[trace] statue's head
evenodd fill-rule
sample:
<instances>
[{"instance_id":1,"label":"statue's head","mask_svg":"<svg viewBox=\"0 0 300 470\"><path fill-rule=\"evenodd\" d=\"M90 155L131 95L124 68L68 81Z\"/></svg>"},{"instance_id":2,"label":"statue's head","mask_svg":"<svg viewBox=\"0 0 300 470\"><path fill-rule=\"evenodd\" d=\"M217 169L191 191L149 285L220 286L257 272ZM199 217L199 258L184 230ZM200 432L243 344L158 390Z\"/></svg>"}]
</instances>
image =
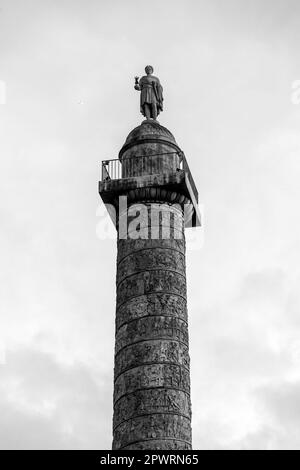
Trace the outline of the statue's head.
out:
<instances>
[{"instance_id":1,"label":"statue's head","mask_svg":"<svg viewBox=\"0 0 300 470\"><path fill-rule=\"evenodd\" d=\"M145 71L147 75L151 74L149 75L153 74L154 70L152 66L151 65L147 65L145 68Z\"/></svg>"}]
</instances>

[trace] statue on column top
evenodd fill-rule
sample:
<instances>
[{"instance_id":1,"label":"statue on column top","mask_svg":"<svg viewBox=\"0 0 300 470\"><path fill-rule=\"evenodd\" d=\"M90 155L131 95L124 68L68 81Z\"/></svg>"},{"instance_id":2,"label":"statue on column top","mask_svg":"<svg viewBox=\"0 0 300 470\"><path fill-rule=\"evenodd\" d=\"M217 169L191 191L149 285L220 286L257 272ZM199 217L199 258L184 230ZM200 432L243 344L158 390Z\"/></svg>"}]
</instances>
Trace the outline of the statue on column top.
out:
<instances>
[{"instance_id":1,"label":"statue on column top","mask_svg":"<svg viewBox=\"0 0 300 470\"><path fill-rule=\"evenodd\" d=\"M147 120L151 119L156 120L159 114L163 109L163 95L162 93L163 89L158 78L153 75L154 70L151 65L147 65L145 68L146 75L139 79L139 77L135 77L135 84L134 88L139 91L141 91L140 102L140 109L141 113L145 116Z\"/></svg>"}]
</instances>

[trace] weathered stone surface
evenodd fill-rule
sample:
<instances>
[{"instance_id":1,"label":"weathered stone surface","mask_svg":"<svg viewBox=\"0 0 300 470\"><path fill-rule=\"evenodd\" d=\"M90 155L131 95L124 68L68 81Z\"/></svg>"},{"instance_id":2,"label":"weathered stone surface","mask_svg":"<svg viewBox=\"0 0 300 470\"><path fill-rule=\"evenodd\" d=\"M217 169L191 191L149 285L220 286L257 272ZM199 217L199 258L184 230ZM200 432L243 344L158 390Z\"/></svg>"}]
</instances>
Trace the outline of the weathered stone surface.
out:
<instances>
[{"instance_id":1,"label":"weathered stone surface","mask_svg":"<svg viewBox=\"0 0 300 470\"><path fill-rule=\"evenodd\" d=\"M144 416L145 414L162 413L179 413L189 419L191 413L190 398L188 394L180 390L164 389L143 389L131 394L124 396L117 401L115 405L113 428L114 428L126 420L139 416Z\"/></svg>"},{"instance_id":2,"label":"weathered stone surface","mask_svg":"<svg viewBox=\"0 0 300 470\"><path fill-rule=\"evenodd\" d=\"M125 322L118 330L116 334L116 346L115 353L117 354L120 349L142 340L159 339L157 338L176 340L188 346L188 329L186 321L181 319L176 316L148 316L141 318L134 319L129 323Z\"/></svg>"},{"instance_id":3,"label":"weathered stone surface","mask_svg":"<svg viewBox=\"0 0 300 470\"><path fill-rule=\"evenodd\" d=\"M129 239L119 239L117 243L118 245L118 251L117 260L118 264L125 258L132 253L136 253L142 250L150 250L155 248L162 249L179 251L180 253L185 254L185 239L177 239L172 238L168 239L147 239L149 240L139 239L135 240Z\"/></svg>"},{"instance_id":4,"label":"weathered stone surface","mask_svg":"<svg viewBox=\"0 0 300 470\"><path fill-rule=\"evenodd\" d=\"M127 370L116 379L114 387L114 403L123 395L134 392L137 390L147 388L157 388L161 387L181 390L189 394L190 392L190 379L189 372L184 368L178 365L160 364L154 364L150 365L145 365L137 366L136 368Z\"/></svg>"},{"instance_id":5,"label":"weathered stone surface","mask_svg":"<svg viewBox=\"0 0 300 470\"><path fill-rule=\"evenodd\" d=\"M151 317L164 316L178 318L187 321L187 312L186 299L180 295L160 292L148 294L142 296L130 298L117 308L116 321L116 330L118 331L120 327L127 323L146 316Z\"/></svg>"},{"instance_id":6,"label":"weathered stone surface","mask_svg":"<svg viewBox=\"0 0 300 470\"><path fill-rule=\"evenodd\" d=\"M139 342L128 346L120 350L115 357L115 378L122 372L126 370L142 364L163 363L178 364L188 369L189 367L189 361L188 346L176 341L151 339L151 340Z\"/></svg>"},{"instance_id":7,"label":"weathered stone surface","mask_svg":"<svg viewBox=\"0 0 300 470\"><path fill-rule=\"evenodd\" d=\"M180 295L186 298L186 280L184 276L176 272L163 270L155 270L153 271L144 271L140 273L124 279L117 287L117 304L118 306L129 299L129 298L155 292L166 292Z\"/></svg>"},{"instance_id":8,"label":"weathered stone surface","mask_svg":"<svg viewBox=\"0 0 300 470\"><path fill-rule=\"evenodd\" d=\"M119 153L119 158L121 161L129 156L136 157L143 155L147 155L156 153L159 154L166 152L174 151L181 152L181 150L177 144L173 135L167 128L153 121L148 121L135 128L129 133L123 146ZM164 147L160 146L164 145Z\"/></svg>"},{"instance_id":9,"label":"weathered stone surface","mask_svg":"<svg viewBox=\"0 0 300 470\"><path fill-rule=\"evenodd\" d=\"M142 271L147 271L157 269L166 269L175 271L185 276L185 258L184 254L176 250L163 248L152 248L154 249L149 249L131 253L119 263L117 275L117 285L125 278L131 275L140 273Z\"/></svg>"},{"instance_id":10,"label":"weathered stone surface","mask_svg":"<svg viewBox=\"0 0 300 470\"><path fill-rule=\"evenodd\" d=\"M123 449L126 450L191 450L191 444L186 442L173 439L165 439L167 438L159 440L153 439L149 439L144 441L140 441L133 444L124 446Z\"/></svg>"},{"instance_id":11,"label":"weathered stone surface","mask_svg":"<svg viewBox=\"0 0 300 470\"><path fill-rule=\"evenodd\" d=\"M155 439L159 440L172 439L177 439L186 442L188 445L191 441L191 432L190 419L176 414L153 414L141 417L133 418L128 421L121 424L114 430L114 437L113 448L118 449L144 439Z\"/></svg>"}]
</instances>

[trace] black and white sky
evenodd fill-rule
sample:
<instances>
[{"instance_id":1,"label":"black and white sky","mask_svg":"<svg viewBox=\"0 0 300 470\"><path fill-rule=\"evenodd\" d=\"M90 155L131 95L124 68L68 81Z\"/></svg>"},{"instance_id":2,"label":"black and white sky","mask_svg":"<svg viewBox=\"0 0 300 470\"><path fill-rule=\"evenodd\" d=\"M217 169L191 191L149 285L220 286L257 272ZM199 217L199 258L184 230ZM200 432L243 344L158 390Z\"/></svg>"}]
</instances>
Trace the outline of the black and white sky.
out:
<instances>
[{"instance_id":1,"label":"black and white sky","mask_svg":"<svg viewBox=\"0 0 300 470\"><path fill-rule=\"evenodd\" d=\"M152 64L164 88L165 108L158 121L172 132L187 157L200 194L204 225L197 234L191 232L187 255L193 419L193 444L195 449L300 449L300 231L299 212L300 190L300 2L295 0L152 0L148 3L135 0L0 0L0 247L1 251L0 320L0 449L110 449L111 435L115 294L116 237L97 193L101 159L116 158L130 130L140 124L139 95L133 88L135 75L143 75L145 64Z\"/></svg>"}]
</instances>

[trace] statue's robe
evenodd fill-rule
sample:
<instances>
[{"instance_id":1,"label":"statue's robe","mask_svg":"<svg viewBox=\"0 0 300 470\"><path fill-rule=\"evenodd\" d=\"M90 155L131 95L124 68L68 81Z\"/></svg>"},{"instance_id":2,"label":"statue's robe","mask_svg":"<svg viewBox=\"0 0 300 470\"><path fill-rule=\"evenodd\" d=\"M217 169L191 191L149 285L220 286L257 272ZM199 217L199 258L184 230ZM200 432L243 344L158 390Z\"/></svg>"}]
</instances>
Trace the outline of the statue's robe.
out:
<instances>
[{"instance_id":1,"label":"statue's robe","mask_svg":"<svg viewBox=\"0 0 300 470\"><path fill-rule=\"evenodd\" d=\"M163 89L158 78L152 75L148 75L142 77L139 82L139 84L141 91L140 101L141 113L145 116L144 105L147 104L151 105L155 104L157 109L157 115L163 110Z\"/></svg>"}]
</instances>

